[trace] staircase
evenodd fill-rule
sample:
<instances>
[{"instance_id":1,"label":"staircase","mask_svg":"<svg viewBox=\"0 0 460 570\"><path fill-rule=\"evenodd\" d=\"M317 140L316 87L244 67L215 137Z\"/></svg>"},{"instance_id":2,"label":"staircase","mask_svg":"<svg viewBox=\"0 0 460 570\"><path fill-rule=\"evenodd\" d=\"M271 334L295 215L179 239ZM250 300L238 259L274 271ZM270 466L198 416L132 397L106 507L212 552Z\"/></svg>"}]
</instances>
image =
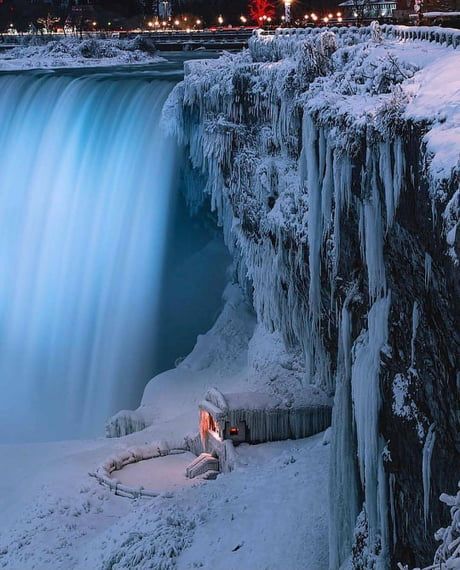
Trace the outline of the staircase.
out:
<instances>
[{"instance_id":1,"label":"staircase","mask_svg":"<svg viewBox=\"0 0 460 570\"><path fill-rule=\"evenodd\" d=\"M197 458L193 460L191 464L186 468L186 477L190 478L194 478L209 472L219 472L219 460L209 453L201 453Z\"/></svg>"}]
</instances>

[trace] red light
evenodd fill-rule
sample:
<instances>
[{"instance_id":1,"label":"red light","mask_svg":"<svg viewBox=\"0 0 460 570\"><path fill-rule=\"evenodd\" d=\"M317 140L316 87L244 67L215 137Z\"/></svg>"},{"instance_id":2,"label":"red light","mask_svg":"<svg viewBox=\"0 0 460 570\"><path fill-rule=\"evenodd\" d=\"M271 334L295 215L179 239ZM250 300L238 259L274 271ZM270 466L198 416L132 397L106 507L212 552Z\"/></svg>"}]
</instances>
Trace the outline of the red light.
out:
<instances>
[{"instance_id":1,"label":"red light","mask_svg":"<svg viewBox=\"0 0 460 570\"><path fill-rule=\"evenodd\" d=\"M237 427L230 427L229 431L230 435L238 435L239 431Z\"/></svg>"}]
</instances>

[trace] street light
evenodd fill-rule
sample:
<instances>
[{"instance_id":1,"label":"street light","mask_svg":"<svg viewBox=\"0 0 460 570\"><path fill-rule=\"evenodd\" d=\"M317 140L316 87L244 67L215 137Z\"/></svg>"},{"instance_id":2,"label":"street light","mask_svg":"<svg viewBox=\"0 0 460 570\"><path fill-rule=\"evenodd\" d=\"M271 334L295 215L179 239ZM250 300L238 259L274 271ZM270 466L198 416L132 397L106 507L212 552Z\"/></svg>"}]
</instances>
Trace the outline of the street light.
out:
<instances>
[{"instance_id":1,"label":"street light","mask_svg":"<svg viewBox=\"0 0 460 570\"><path fill-rule=\"evenodd\" d=\"M241 15L240 20L244 25L247 21L247 18L243 16L242 17Z\"/></svg>"},{"instance_id":2,"label":"street light","mask_svg":"<svg viewBox=\"0 0 460 570\"><path fill-rule=\"evenodd\" d=\"M218 22L221 26L222 25L224 21L222 16L220 14L218 18Z\"/></svg>"},{"instance_id":3,"label":"street light","mask_svg":"<svg viewBox=\"0 0 460 570\"><path fill-rule=\"evenodd\" d=\"M284 5L285 11L284 9L285 14L284 15L284 19L288 25L291 21L291 0L284 0Z\"/></svg>"}]
</instances>

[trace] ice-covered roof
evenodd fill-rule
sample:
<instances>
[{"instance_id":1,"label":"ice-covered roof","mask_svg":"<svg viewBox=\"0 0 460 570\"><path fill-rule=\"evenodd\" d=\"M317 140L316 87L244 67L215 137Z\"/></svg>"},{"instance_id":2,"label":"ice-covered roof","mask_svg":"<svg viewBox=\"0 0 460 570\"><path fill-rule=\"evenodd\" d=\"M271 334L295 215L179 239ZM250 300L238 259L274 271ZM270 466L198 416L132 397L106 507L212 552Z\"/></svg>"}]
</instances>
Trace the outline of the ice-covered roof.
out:
<instances>
[{"instance_id":1,"label":"ice-covered roof","mask_svg":"<svg viewBox=\"0 0 460 570\"><path fill-rule=\"evenodd\" d=\"M241 392L239 393L233 393L225 394L225 398L227 402L229 410L265 410L284 407L280 399L265 393L249 392Z\"/></svg>"},{"instance_id":2,"label":"ice-covered roof","mask_svg":"<svg viewBox=\"0 0 460 570\"><path fill-rule=\"evenodd\" d=\"M246 392L228 393L224 394L215 388L211 388L206 394L204 399L198 406L207 411L217 418L236 410L241 410L250 411L286 408L282 401L277 397L265 393L255 392Z\"/></svg>"}]
</instances>

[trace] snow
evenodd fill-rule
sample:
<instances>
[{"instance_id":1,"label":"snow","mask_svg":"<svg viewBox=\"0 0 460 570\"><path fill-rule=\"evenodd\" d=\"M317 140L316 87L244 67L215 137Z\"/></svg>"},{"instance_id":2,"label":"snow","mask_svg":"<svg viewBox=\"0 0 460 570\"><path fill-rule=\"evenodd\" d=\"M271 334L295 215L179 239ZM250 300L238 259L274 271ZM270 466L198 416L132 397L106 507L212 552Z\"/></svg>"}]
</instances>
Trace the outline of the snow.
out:
<instances>
[{"instance_id":1,"label":"snow","mask_svg":"<svg viewBox=\"0 0 460 570\"><path fill-rule=\"evenodd\" d=\"M233 410L264 410L277 408L281 406L282 402L276 397L258 392L245 392L235 393L225 393L225 399L228 405L228 409Z\"/></svg>"},{"instance_id":2,"label":"snow","mask_svg":"<svg viewBox=\"0 0 460 570\"><path fill-rule=\"evenodd\" d=\"M430 12L423 12L423 17L426 18L432 18L444 16L453 17L458 17L460 16L460 12L452 11L445 12L437 11L432 11Z\"/></svg>"},{"instance_id":3,"label":"snow","mask_svg":"<svg viewBox=\"0 0 460 570\"><path fill-rule=\"evenodd\" d=\"M283 386L282 370L286 371L289 387L296 387L295 356L282 346L279 336L261 332L237 285L227 288L225 306L213 329L198 340L195 350L176 368L152 380L145 393L143 409L151 424L145 430L120 438L0 447L1 456L8 457L9 469L0 473L0 567L45 570L63 570L112 567L123 568L186 568L212 565L221 569L257 567L300 569L311 561L310 568L327 569L327 478L329 446L322 443L323 433L308 439L236 448L235 471L220 476L214 481L199 482L184 478L184 467L193 456L189 454L172 455L134 463L112 473L123 485L143 484L160 492L158 498L131 500L116 496L87 475L112 457L121 457L161 439L166 447L180 447L188 431L198 432L198 402L209 387L216 384L224 391L240 386L241 393L267 387L274 398L273 384ZM249 365L248 346L252 343L254 350ZM274 354L284 355L283 368Z\"/></svg>"},{"instance_id":4,"label":"snow","mask_svg":"<svg viewBox=\"0 0 460 570\"><path fill-rule=\"evenodd\" d=\"M179 479L178 465L165 464L165 474L176 487L171 489L169 482L164 483L165 493L156 499L132 501L117 497L91 482L82 472L95 459L90 450L78 453L81 469L67 479L67 490L53 488L58 471L53 464L44 471L50 488L41 490L37 498L30 497L26 511L19 519L3 518L0 539L0 564L7 568L69 570L75 568L106 568L116 560L119 568L170 568L211 567L224 570L235 568L288 568L294 570L306 567L327 570L327 486L325 482L329 448L321 443L320 435L305 440L280 442L255 446L240 446L239 451L246 465L229 474L219 476L217 480L198 484ZM42 444L41 453L48 455L47 444ZM128 483L134 475L132 471L125 474ZM71 473L71 461L66 466L67 475ZM150 474L144 472L149 483Z\"/></svg>"},{"instance_id":5,"label":"snow","mask_svg":"<svg viewBox=\"0 0 460 570\"><path fill-rule=\"evenodd\" d=\"M239 446L238 451L248 463L248 467L218 478L213 484L202 488L203 493L209 497L209 507L204 513L205 521L196 528L193 544L182 556L178 565L179 569L194 567L214 568L224 570L235 570L243 568L256 568L300 570L306 568L321 570L328 568L327 541L327 488L323 487L327 462L328 448L321 445L321 435L305 440L282 443L271 443L258 446Z\"/></svg>"},{"instance_id":6,"label":"snow","mask_svg":"<svg viewBox=\"0 0 460 570\"><path fill-rule=\"evenodd\" d=\"M87 67L104 67L108 66L158 63L165 60L157 55L154 45L150 40L140 37L129 40L99 39L81 39L71 37L54 41L43 42L36 38L28 44L22 45L9 50L0 51L0 71L7 71L29 69Z\"/></svg>"},{"instance_id":7,"label":"snow","mask_svg":"<svg viewBox=\"0 0 460 570\"><path fill-rule=\"evenodd\" d=\"M182 454L174 454L150 459L129 464L119 470L113 471L111 475L121 483L130 487L143 486L144 488L156 491L172 491L195 483L197 482L185 477L185 468L197 457L188 451Z\"/></svg>"},{"instance_id":8,"label":"snow","mask_svg":"<svg viewBox=\"0 0 460 570\"><path fill-rule=\"evenodd\" d=\"M413 96L406 109L406 116L418 120L428 119L434 122L425 138L427 149L432 157L430 163L430 171L433 177L437 179L449 178L452 168L460 168L460 159L458 147L458 142L460 138L460 76L458 72L460 64L460 53L456 51L444 53L441 60L437 56L415 76L413 81L408 82L407 89Z\"/></svg>"}]
</instances>

